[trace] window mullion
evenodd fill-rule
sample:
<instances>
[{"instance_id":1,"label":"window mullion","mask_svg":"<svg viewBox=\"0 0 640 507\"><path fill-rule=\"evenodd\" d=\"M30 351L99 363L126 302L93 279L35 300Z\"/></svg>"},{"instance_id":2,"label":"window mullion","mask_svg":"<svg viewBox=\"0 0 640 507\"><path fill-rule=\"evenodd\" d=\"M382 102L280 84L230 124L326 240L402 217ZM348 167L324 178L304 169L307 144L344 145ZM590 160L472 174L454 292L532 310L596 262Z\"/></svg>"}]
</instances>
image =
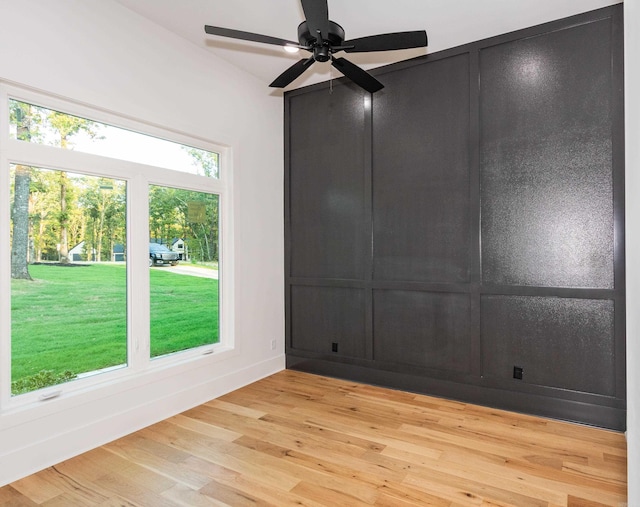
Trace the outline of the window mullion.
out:
<instances>
[{"instance_id":1,"label":"window mullion","mask_svg":"<svg viewBox=\"0 0 640 507\"><path fill-rule=\"evenodd\" d=\"M127 287L128 293L127 297L128 317L129 366L134 371L144 370L149 365L150 306L149 287L148 248L148 180L140 175L130 180L129 193L127 197L128 237L128 250L127 254L129 270Z\"/></svg>"}]
</instances>

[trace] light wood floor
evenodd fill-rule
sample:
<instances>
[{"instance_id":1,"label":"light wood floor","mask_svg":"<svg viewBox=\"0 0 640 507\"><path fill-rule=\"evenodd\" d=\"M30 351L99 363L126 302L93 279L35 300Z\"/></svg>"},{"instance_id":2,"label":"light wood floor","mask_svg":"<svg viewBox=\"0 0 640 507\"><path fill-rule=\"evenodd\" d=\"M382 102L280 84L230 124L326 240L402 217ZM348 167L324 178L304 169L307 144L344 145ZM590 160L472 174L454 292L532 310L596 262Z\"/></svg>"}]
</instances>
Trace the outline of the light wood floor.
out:
<instances>
[{"instance_id":1,"label":"light wood floor","mask_svg":"<svg viewBox=\"0 0 640 507\"><path fill-rule=\"evenodd\" d=\"M345 506L413 507L418 506L626 506L626 446L623 434L454 402L295 372L285 371L0 489L0 505L93 506Z\"/></svg>"}]
</instances>

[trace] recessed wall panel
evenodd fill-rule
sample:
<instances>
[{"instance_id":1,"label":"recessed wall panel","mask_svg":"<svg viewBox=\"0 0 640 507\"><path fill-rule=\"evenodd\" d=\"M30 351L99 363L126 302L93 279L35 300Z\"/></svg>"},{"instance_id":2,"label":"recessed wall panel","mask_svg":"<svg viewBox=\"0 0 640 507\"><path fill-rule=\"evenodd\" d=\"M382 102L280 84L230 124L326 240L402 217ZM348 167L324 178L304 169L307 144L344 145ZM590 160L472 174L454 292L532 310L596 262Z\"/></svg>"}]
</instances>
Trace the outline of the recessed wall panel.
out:
<instances>
[{"instance_id":1,"label":"recessed wall panel","mask_svg":"<svg viewBox=\"0 0 640 507\"><path fill-rule=\"evenodd\" d=\"M430 63L384 74L385 89L375 95L373 103L373 183L374 279L379 280L400 280L439 282L464 282L469 280L469 56L463 54Z\"/></svg>"},{"instance_id":2,"label":"recessed wall panel","mask_svg":"<svg viewBox=\"0 0 640 507\"><path fill-rule=\"evenodd\" d=\"M331 287L293 286L291 290L291 323L292 329L291 347L296 350L315 352L329 355L355 357L364 357L365 351L365 330L364 291L359 289Z\"/></svg>"},{"instance_id":3,"label":"recessed wall panel","mask_svg":"<svg viewBox=\"0 0 640 507\"><path fill-rule=\"evenodd\" d=\"M353 86L339 85L331 91L325 89L291 98L289 107L290 121L290 164L289 177L290 193L290 275L296 277L312 277L358 279L364 276L365 239L370 237L364 226L365 201L364 178L364 92Z\"/></svg>"},{"instance_id":4,"label":"recessed wall panel","mask_svg":"<svg viewBox=\"0 0 640 507\"><path fill-rule=\"evenodd\" d=\"M481 329L483 372L485 376L501 379L508 382L520 382L611 396L615 394L614 302L610 300L592 300L565 298L511 296L484 296L481 301ZM514 380L514 367L523 368L522 380Z\"/></svg>"},{"instance_id":5,"label":"recessed wall panel","mask_svg":"<svg viewBox=\"0 0 640 507\"><path fill-rule=\"evenodd\" d=\"M613 288L613 249L612 108L611 19L607 19L485 48L480 53L480 103L482 251L482 273L484 282L505 285L590 288Z\"/></svg>"},{"instance_id":6,"label":"recessed wall panel","mask_svg":"<svg viewBox=\"0 0 640 507\"><path fill-rule=\"evenodd\" d=\"M470 311L469 296L464 294L434 293L415 291L389 290L375 290L374 295L374 359L381 361L459 372L469 371L470 353Z\"/></svg>"}]
</instances>

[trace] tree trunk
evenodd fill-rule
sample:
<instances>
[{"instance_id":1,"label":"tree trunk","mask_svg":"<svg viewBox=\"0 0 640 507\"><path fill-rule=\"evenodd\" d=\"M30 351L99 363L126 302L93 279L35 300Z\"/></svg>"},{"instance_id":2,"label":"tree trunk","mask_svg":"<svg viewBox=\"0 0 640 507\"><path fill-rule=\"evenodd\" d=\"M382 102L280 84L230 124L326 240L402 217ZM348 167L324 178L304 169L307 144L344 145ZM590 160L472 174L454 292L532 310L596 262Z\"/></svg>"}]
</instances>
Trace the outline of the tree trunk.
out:
<instances>
[{"instance_id":1,"label":"tree trunk","mask_svg":"<svg viewBox=\"0 0 640 507\"><path fill-rule=\"evenodd\" d=\"M207 227L206 228L205 224L201 224L202 230L203 231L204 247L202 247L203 251L202 260L206 261L210 261L211 260L210 255L210 250Z\"/></svg>"},{"instance_id":2,"label":"tree trunk","mask_svg":"<svg viewBox=\"0 0 640 507\"><path fill-rule=\"evenodd\" d=\"M97 247L97 261L100 262L102 261L102 245L104 233L104 224L105 216L106 198L103 191L102 194L102 200L100 212L100 219L98 228Z\"/></svg>"},{"instance_id":3,"label":"tree trunk","mask_svg":"<svg viewBox=\"0 0 640 507\"><path fill-rule=\"evenodd\" d=\"M59 261L65 265L70 262L68 251L68 222L66 192L67 194L67 178L65 172L61 172L60 175L60 238Z\"/></svg>"},{"instance_id":4,"label":"tree trunk","mask_svg":"<svg viewBox=\"0 0 640 507\"><path fill-rule=\"evenodd\" d=\"M13 237L11 257L11 277L15 279L24 279L31 280L28 268L29 234L29 212L30 168L22 165L17 165L15 172L14 197L13 210Z\"/></svg>"},{"instance_id":5,"label":"tree trunk","mask_svg":"<svg viewBox=\"0 0 640 507\"><path fill-rule=\"evenodd\" d=\"M39 217L38 234L39 239L36 248L36 261L41 263L42 259L42 239L44 235L45 231L45 222L46 214L41 212Z\"/></svg>"}]
</instances>

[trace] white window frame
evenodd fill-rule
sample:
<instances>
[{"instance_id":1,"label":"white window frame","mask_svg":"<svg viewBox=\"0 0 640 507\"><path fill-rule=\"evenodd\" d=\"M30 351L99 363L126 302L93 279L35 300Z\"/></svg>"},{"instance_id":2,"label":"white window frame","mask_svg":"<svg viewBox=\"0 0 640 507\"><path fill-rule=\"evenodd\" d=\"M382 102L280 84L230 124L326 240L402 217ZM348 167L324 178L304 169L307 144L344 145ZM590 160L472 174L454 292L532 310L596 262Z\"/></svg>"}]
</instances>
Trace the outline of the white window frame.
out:
<instances>
[{"instance_id":1,"label":"white window frame","mask_svg":"<svg viewBox=\"0 0 640 507\"><path fill-rule=\"evenodd\" d=\"M177 375L202 365L213 364L239 354L234 339L233 170L232 151L230 147L216 144L204 139L119 115L109 111L0 82L0 415L24 411L41 410L45 399L48 413L59 399L66 399L59 407L69 408L69 398L92 389L95 395L111 396L129 388L134 384L147 383L167 375ZM11 396L11 295L10 214L10 186L9 167L11 163L123 180L127 185L127 319L128 350L126 366L18 396ZM150 358L150 315L148 251L149 217L149 184L219 194L219 342L155 358ZM201 149L219 153L219 178L210 178L148 165L11 139L9 132L8 99L14 99Z\"/></svg>"}]
</instances>

